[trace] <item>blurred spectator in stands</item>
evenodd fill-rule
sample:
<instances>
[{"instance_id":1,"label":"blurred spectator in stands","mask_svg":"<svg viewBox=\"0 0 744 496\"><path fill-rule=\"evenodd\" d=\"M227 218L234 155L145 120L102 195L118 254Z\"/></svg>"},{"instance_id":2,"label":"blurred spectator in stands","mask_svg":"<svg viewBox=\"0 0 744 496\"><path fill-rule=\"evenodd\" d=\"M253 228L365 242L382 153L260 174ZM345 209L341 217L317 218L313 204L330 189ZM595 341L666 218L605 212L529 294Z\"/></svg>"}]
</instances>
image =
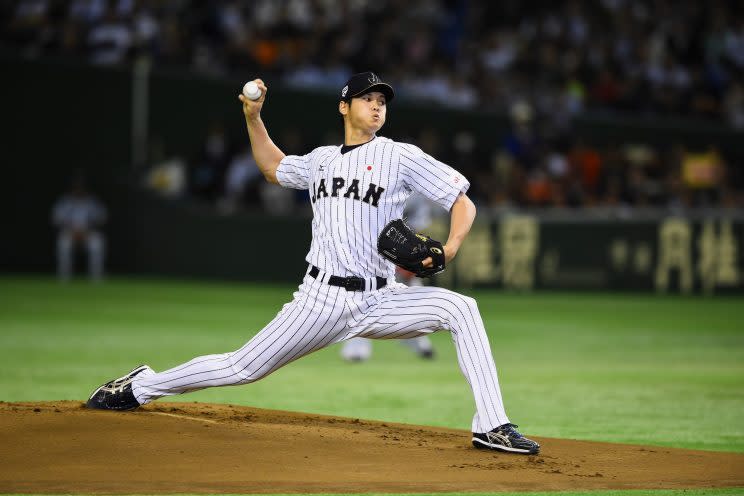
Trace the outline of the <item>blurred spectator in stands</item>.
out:
<instances>
[{"instance_id":1,"label":"blurred spectator in stands","mask_svg":"<svg viewBox=\"0 0 744 496\"><path fill-rule=\"evenodd\" d=\"M547 172L544 167L534 167L528 174L526 181L524 195L525 200L529 206L537 206L542 207L551 205L554 199L561 198L560 192L554 192L554 187ZM554 196L554 193L558 193L558 197Z\"/></svg>"},{"instance_id":2,"label":"blurred spectator in stands","mask_svg":"<svg viewBox=\"0 0 744 496\"><path fill-rule=\"evenodd\" d=\"M169 12L160 18L161 31L159 36L154 45L156 51L154 55L161 60L166 63L185 65L190 61L185 47L190 45L188 38L188 31L185 26L181 23L177 12Z\"/></svg>"},{"instance_id":3,"label":"blurred spectator in stands","mask_svg":"<svg viewBox=\"0 0 744 496\"><path fill-rule=\"evenodd\" d=\"M601 70L592 85L590 91L590 95L593 101L602 106L611 108L615 107L622 97L622 87L617 77L609 67Z\"/></svg>"},{"instance_id":4,"label":"blurred spectator in stands","mask_svg":"<svg viewBox=\"0 0 744 496\"><path fill-rule=\"evenodd\" d=\"M453 108L464 109L470 109L474 107L478 100L477 94L472 86L468 84L465 78L457 75L454 75L449 78L448 85L448 95L441 102L444 106Z\"/></svg>"},{"instance_id":5,"label":"blurred spectator in stands","mask_svg":"<svg viewBox=\"0 0 744 496\"><path fill-rule=\"evenodd\" d=\"M587 145L583 140L578 139L570 151L568 156L572 177L579 180L576 186L582 190L585 197L585 204L596 204L602 165L602 159L600 153L594 148Z\"/></svg>"},{"instance_id":6,"label":"blurred spectator in stands","mask_svg":"<svg viewBox=\"0 0 744 496\"><path fill-rule=\"evenodd\" d=\"M132 17L132 33L134 45L141 51L154 55L158 55L160 39L162 33L161 22L151 5L143 2L136 4Z\"/></svg>"},{"instance_id":7,"label":"blurred spectator in stands","mask_svg":"<svg viewBox=\"0 0 744 496\"><path fill-rule=\"evenodd\" d=\"M112 3L107 10L102 22L94 26L89 33L88 38L88 43L90 50L90 59L92 63L108 65L122 63L126 58L133 43L133 38L128 19L125 18L123 12L117 11L117 9Z\"/></svg>"},{"instance_id":8,"label":"blurred spectator in stands","mask_svg":"<svg viewBox=\"0 0 744 496\"><path fill-rule=\"evenodd\" d=\"M259 73L303 88L336 88L351 71L373 68L390 75L402 97L437 101L453 107L505 110L518 100L531 101L537 113L564 128L570 117L586 109L684 114L718 120L727 109L726 98L739 99L735 84L744 78L744 11L734 2L615 0L495 4L484 0L394 2L291 0L142 2L131 0L74 0L65 3L48 0L16 0L0 3L0 15L7 20L0 34L0 45L33 58L49 54L86 56L100 64L127 62L135 49L149 53L158 63L179 65L212 74ZM353 66L365 59L364 67Z\"/></svg>"},{"instance_id":9,"label":"blurred spectator in stands","mask_svg":"<svg viewBox=\"0 0 744 496\"><path fill-rule=\"evenodd\" d=\"M11 15L11 19L6 28L5 36L11 41L23 47L21 53L25 56L36 57L43 53L44 48L49 42L53 34L49 19L50 11L50 2L46 0L23 0L18 2Z\"/></svg>"},{"instance_id":10,"label":"blurred spectator in stands","mask_svg":"<svg viewBox=\"0 0 744 496\"><path fill-rule=\"evenodd\" d=\"M539 148L540 140L533 121L534 114L532 105L525 101L517 101L512 106L510 110L510 116L512 120L512 128L505 138L503 144L504 148L513 158L517 164L529 170L538 165L539 155Z\"/></svg>"},{"instance_id":11,"label":"blurred spectator in stands","mask_svg":"<svg viewBox=\"0 0 744 496\"><path fill-rule=\"evenodd\" d=\"M524 207L582 207L605 206L618 208L618 215L631 215L630 208L636 206L669 208L676 211L698 206L725 205L729 207L741 206L744 187L744 173L735 167L727 169L721 152L691 153L683 149L654 147L644 143L620 143L602 147L591 144L579 137L560 134L538 138L532 127L532 116L520 105L516 105L514 128L500 144L478 139L468 130L457 131L450 140L444 140L435 127L422 129L416 134L403 131L399 136L404 141L416 142L426 151L455 166L474 181L470 192L476 203L501 208L514 209ZM205 142L204 160L197 162L195 180L210 178L218 182L192 185L194 196L217 207L220 212L229 213L245 208L260 208L274 215L289 215L308 208L307 192L282 189L254 180L259 174L248 149L244 148L231 156L227 151L227 141L220 126L214 126ZM183 160L172 157L162 160L148 172L147 181L149 186L167 195L178 195L185 180L178 172L183 170ZM287 128L281 133L279 141L288 153L301 153L303 135L297 128ZM343 138L332 128L320 141L340 143ZM487 163L480 157L491 157Z\"/></svg>"},{"instance_id":12,"label":"blurred spectator in stands","mask_svg":"<svg viewBox=\"0 0 744 496\"><path fill-rule=\"evenodd\" d=\"M259 185L259 195L263 211L271 215L275 215L279 216L292 214L295 209L295 197L291 191L278 185L262 181Z\"/></svg>"},{"instance_id":13,"label":"blurred spectator in stands","mask_svg":"<svg viewBox=\"0 0 744 496\"><path fill-rule=\"evenodd\" d=\"M692 193L693 205L707 207L712 206L720 201L725 170L725 165L716 147L711 147L707 150L702 152L686 150L681 158L681 165L682 177L685 185Z\"/></svg>"},{"instance_id":14,"label":"blurred spectator in stands","mask_svg":"<svg viewBox=\"0 0 744 496\"><path fill-rule=\"evenodd\" d=\"M246 202L245 196L250 185L261 176L260 170L252 156L250 145L246 143L239 153L232 157L226 171L225 177L224 192L218 203L218 210L224 214L230 214L242 208Z\"/></svg>"},{"instance_id":15,"label":"blurred spectator in stands","mask_svg":"<svg viewBox=\"0 0 744 496\"><path fill-rule=\"evenodd\" d=\"M191 175L190 187L194 194L210 202L214 202L220 194L222 189L224 173L228 163L229 157L228 141L224 131L224 127L220 124L213 124L207 136Z\"/></svg>"},{"instance_id":16,"label":"blurred spectator in stands","mask_svg":"<svg viewBox=\"0 0 744 496\"><path fill-rule=\"evenodd\" d=\"M663 158L666 164L666 176L664 184L664 190L666 198L666 206L673 212L680 214L692 205L691 195L684 182L680 165L685 153L684 147L677 146L667 151Z\"/></svg>"},{"instance_id":17,"label":"blurred spectator in stands","mask_svg":"<svg viewBox=\"0 0 744 496\"><path fill-rule=\"evenodd\" d=\"M77 177L73 182L71 189L54 204L52 212L52 222L59 230L57 238L57 273L60 280L67 281L72 277L75 249L81 247L87 251L89 277L93 280L98 281L102 279L104 270L105 244L105 238L100 229L106 221L107 213L105 207L93 196L86 189L83 177Z\"/></svg>"},{"instance_id":18,"label":"blurred spectator in stands","mask_svg":"<svg viewBox=\"0 0 744 496\"><path fill-rule=\"evenodd\" d=\"M514 157L503 150L499 149L492 153L490 163L490 169L487 169L479 174L478 181L482 183L485 191L487 192L484 198L490 206L497 207L508 207L513 206L520 202L523 188L521 184L523 180L523 171L515 162Z\"/></svg>"},{"instance_id":19,"label":"blurred spectator in stands","mask_svg":"<svg viewBox=\"0 0 744 496\"><path fill-rule=\"evenodd\" d=\"M744 84L740 81L733 84L726 94L723 106L729 124L733 127L739 130L744 130Z\"/></svg>"},{"instance_id":20,"label":"blurred spectator in stands","mask_svg":"<svg viewBox=\"0 0 744 496\"><path fill-rule=\"evenodd\" d=\"M606 206L620 208L625 207L629 205L625 194L625 172L626 164L624 160L623 153L620 147L613 145L607 149L604 155L604 164L599 187L601 198L600 203Z\"/></svg>"},{"instance_id":21,"label":"blurred spectator in stands","mask_svg":"<svg viewBox=\"0 0 744 496\"><path fill-rule=\"evenodd\" d=\"M165 196L174 198L182 196L186 192L187 186L187 166L185 160L181 157L177 155L170 155L166 154L162 142L155 138L150 148L151 161L153 164L146 172L144 181L145 186Z\"/></svg>"},{"instance_id":22,"label":"blurred spectator in stands","mask_svg":"<svg viewBox=\"0 0 744 496\"><path fill-rule=\"evenodd\" d=\"M633 144L625 146L624 157L626 164L626 197L629 203L635 206L648 207L663 200L663 192L660 181L656 177L654 170L659 160L657 152L650 147L642 144Z\"/></svg>"},{"instance_id":23,"label":"blurred spectator in stands","mask_svg":"<svg viewBox=\"0 0 744 496\"><path fill-rule=\"evenodd\" d=\"M579 206L583 200L583 191L578 183L572 176L568 159L564 150L556 145L552 145L545 153L543 158L544 162L544 169L548 174L551 184L552 204L556 206Z\"/></svg>"},{"instance_id":24,"label":"blurred spectator in stands","mask_svg":"<svg viewBox=\"0 0 744 496\"><path fill-rule=\"evenodd\" d=\"M90 25L100 22L105 16L111 2L104 0L73 0L70 4L68 12L69 18L75 21Z\"/></svg>"}]
</instances>

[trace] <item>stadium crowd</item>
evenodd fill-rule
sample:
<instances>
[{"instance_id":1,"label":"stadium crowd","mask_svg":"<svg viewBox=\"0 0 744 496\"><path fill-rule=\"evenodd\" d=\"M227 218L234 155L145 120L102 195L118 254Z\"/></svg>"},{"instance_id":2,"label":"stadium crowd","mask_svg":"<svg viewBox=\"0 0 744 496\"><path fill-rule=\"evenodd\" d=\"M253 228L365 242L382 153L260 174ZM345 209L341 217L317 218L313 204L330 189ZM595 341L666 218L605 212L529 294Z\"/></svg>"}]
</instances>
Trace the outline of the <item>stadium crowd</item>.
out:
<instances>
[{"instance_id":1,"label":"stadium crowd","mask_svg":"<svg viewBox=\"0 0 744 496\"><path fill-rule=\"evenodd\" d=\"M744 168L739 157L732 157L717 149L688 149L681 145L661 149L637 142L600 147L584 142L572 132L571 119L582 112L694 117L700 122L725 122L735 129L744 129L744 4L732 1L652 0L487 1L483 0L221 0L206 2L188 0L16 0L0 3L0 49L27 57L70 57L102 65L127 64L145 55L157 66L243 81L257 75L298 88L337 92L351 73L373 68L395 86L398 97L452 108L496 110L511 116L512 130L490 143L480 143L464 131L448 140L434 128L414 131L395 139L412 142L471 177L473 198L483 206L650 206L676 208L716 206L744 206ZM163 156L154 139L151 166L145 183L169 195L192 195L229 212L261 204L278 213L287 213L305 203L300 195L262 184L243 137L228 137L221 126L213 126L198 156ZM305 143L299 129L283 133L277 140L287 153L299 153L318 143Z\"/></svg>"},{"instance_id":2,"label":"stadium crowd","mask_svg":"<svg viewBox=\"0 0 744 496\"><path fill-rule=\"evenodd\" d=\"M697 116L724 121L744 129L744 4L735 1L655 0L488 1L482 0L272 0L203 2L190 0L15 0L2 3L1 47L31 57L50 55L85 58L96 64L120 64L146 53L161 67L171 66L242 79L258 73L305 88L337 90L351 72L374 68L397 86L400 96L432 100L451 107L509 109L516 101L529 100L538 113L567 118L586 109Z\"/></svg>"},{"instance_id":3,"label":"stadium crowd","mask_svg":"<svg viewBox=\"0 0 744 496\"><path fill-rule=\"evenodd\" d=\"M483 143L465 131L449 138L432 127L394 138L417 144L425 151L463 172L472 181L469 194L479 206L500 208L549 207L609 207L620 213L641 207L653 207L681 213L691 208L744 208L744 170L716 148L690 148L680 145L663 148L637 143L597 146L584 142L568 133L551 137L542 134L527 106L517 104L512 110L512 129L490 143ZM146 185L167 195L197 198L214 206L223 214L261 206L265 211L282 215L309 207L307 192L299 192L268 184L262 178L243 136L229 136L221 125L214 125L197 154L190 157L166 156L156 151L145 179ZM275 141L287 154L302 154L317 144L303 142L303 134L297 129L289 129L275 136ZM329 137L328 143L341 143L339 137Z\"/></svg>"}]
</instances>

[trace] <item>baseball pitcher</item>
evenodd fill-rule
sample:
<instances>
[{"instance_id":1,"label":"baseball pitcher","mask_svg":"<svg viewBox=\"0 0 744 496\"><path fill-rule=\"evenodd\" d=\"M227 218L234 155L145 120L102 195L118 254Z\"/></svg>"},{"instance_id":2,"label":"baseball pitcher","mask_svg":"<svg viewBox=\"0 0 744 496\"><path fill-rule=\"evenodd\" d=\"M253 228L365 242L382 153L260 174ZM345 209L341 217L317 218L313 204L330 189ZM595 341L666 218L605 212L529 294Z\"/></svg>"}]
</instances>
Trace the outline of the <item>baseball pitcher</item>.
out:
<instances>
[{"instance_id":1,"label":"baseball pitcher","mask_svg":"<svg viewBox=\"0 0 744 496\"><path fill-rule=\"evenodd\" d=\"M371 72L353 75L339 93L338 110L344 121L344 144L319 147L302 156L286 156L272 141L259 113L266 101L267 87L261 79L254 80L261 92L255 100L239 94L255 161L267 181L289 188L308 190L313 212L311 246L306 259L308 268L292 302L286 303L273 320L241 348L228 353L203 356L159 373L144 365L96 389L86 403L93 409L129 410L163 397L211 387L246 384L257 381L288 363L327 346L356 337L376 339L403 339L425 335L442 329L451 333L461 370L472 390L476 407L472 425L474 447L515 453L536 454L540 445L522 436L506 414L490 344L475 299L436 286L408 287L394 281L395 264L424 277L440 272L456 255L472 225L477 210L466 194L470 184L462 174L412 145L396 142L376 134L385 123L388 105L394 98L393 88ZM411 230L401 219L406 199L416 191L450 212L451 225L448 238L444 244Z\"/></svg>"}]
</instances>

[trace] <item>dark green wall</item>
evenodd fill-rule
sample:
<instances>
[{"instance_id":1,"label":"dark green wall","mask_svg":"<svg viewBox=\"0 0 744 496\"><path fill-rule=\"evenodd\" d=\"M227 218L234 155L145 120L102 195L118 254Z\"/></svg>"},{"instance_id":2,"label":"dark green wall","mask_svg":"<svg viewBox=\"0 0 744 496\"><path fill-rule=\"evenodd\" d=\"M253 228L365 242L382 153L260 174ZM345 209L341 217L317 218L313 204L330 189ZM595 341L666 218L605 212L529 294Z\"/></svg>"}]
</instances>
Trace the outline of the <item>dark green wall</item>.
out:
<instances>
[{"instance_id":1,"label":"dark green wall","mask_svg":"<svg viewBox=\"0 0 744 496\"><path fill-rule=\"evenodd\" d=\"M98 187L107 187L126 167L129 157L130 109L128 72L120 70L102 70L85 66L70 66L53 62L35 63L16 60L1 60L4 85L3 114L2 195L3 211L11 214L6 224L4 242L0 244L0 265L3 269L31 271L48 270L53 256L53 233L50 224L50 209L55 198L68 187L72 171L82 169L89 173Z\"/></svg>"},{"instance_id":2,"label":"dark green wall","mask_svg":"<svg viewBox=\"0 0 744 496\"><path fill-rule=\"evenodd\" d=\"M299 281L307 266L304 260L310 241L310 221L306 218L273 218L268 216L243 214L226 217L215 215L212 208L154 197L146 192L131 192L127 196L116 199L113 208L117 213L108 229L111 234L111 265L117 272L172 276L204 277L231 280L254 280L292 282Z\"/></svg>"}]
</instances>

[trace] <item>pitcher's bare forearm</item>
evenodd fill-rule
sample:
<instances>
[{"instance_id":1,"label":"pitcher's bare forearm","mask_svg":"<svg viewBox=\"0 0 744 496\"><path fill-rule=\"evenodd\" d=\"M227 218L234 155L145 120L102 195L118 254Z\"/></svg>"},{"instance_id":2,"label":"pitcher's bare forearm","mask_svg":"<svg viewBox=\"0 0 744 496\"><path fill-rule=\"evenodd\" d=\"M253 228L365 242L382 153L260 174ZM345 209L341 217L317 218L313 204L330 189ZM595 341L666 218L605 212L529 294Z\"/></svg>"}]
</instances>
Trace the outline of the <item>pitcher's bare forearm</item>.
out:
<instances>
[{"instance_id":1,"label":"pitcher's bare forearm","mask_svg":"<svg viewBox=\"0 0 744 496\"><path fill-rule=\"evenodd\" d=\"M461 193L456 200L453 205L450 212L450 231L448 239L445 245L445 256L449 262L455 255L468 234L471 228L476 215L476 207L465 193Z\"/></svg>"},{"instance_id":2,"label":"pitcher's bare forearm","mask_svg":"<svg viewBox=\"0 0 744 496\"><path fill-rule=\"evenodd\" d=\"M246 118L246 124L252 150L253 157L262 173L268 182L277 184L276 171L281 161L286 156L272 141L260 116L253 118Z\"/></svg>"},{"instance_id":3,"label":"pitcher's bare forearm","mask_svg":"<svg viewBox=\"0 0 744 496\"><path fill-rule=\"evenodd\" d=\"M265 101L268 89L262 80L256 78L254 81L261 92L261 96L255 100L250 99L242 94L239 95L239 99L242 103L244 116L246 121L246 126L251 144L253 157L262 173L268 182L277 184L276 171L281 161L286 156L272 141L260 116L260 112Z\"/></svg>"},{"instance_id":4,"label":"pitcher's bare forearm","mask_svg":"<svg viewBox=\"0 0 744 496\"><path fill-rule=\"evenodd\" d=\"M448 264L456 255L462 243L469 233L476 215L476 207L465 193L460 193L453 205L450 211L450 232L447 241L444 245L445 260ZM425 267L430 267L433 262L432 257L428 257L422 262Z\"/></svg>"}]
</instances>

